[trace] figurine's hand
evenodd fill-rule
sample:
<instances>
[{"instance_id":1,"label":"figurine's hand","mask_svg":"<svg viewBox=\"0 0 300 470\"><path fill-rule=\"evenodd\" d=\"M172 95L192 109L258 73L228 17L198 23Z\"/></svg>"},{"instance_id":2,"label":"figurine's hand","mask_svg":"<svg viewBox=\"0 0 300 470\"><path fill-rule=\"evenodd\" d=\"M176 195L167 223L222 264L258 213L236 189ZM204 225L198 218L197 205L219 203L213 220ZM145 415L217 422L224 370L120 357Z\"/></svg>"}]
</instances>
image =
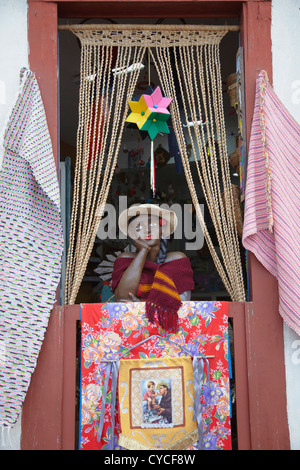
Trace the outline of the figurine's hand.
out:
<instances>
[{"instance_id":1,"label":"figurine's hand","mask_svg":"<svg viewBox=\"0 0 300 470\"><path fill-rule=\"evenodd\" d=\"M140 302L141 300L141 299L137 297L133 294L132 293L128 293L128 294L130 298L131 299L119 299L118 302L129 302L131 300L133 302Z\"/></svg>"},{"instance_id":2,"label":"figurine's hand","mask_svg":"<svg viewBox=\"0 0 300 470\"><path fill-rule=\"evenodd\" d=\"M151 248L147 240L140 238L138 238L134 240L134 243L138 251L145 250L146 250L147 254L149 252Z\"/></svg>"},{"instance_id":3,"label":"figurine's hand","mask_svg":"<svg viewBox=\"0 0 300 470\"><path fill-rule=\"evenodd\" d=\"M140 299L130 292L129 291L129 295L133 302L139 302L142 300Z\"/></svg>"}]
</instances>

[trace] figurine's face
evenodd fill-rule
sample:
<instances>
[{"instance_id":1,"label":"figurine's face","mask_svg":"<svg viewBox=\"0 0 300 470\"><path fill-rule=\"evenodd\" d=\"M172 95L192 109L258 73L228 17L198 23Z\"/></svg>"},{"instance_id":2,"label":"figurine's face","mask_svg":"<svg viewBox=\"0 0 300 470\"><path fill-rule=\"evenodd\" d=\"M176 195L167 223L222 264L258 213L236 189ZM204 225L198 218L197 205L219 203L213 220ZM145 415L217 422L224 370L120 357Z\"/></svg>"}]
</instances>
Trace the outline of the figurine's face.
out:
<instances>
[{"instance_id":1,"label":"figurine's face","mask_svg":"<svg viewBox=\"0 0 300 470\"><path fill-rule=\"evenodd\" d=\"M142 239L148 242L160 240L162 231L162 226L161 226L159 217L153 215L141 214L130 222L128 229L129 236L134 240L138 239Z\"/></svg>"}]
</instances>

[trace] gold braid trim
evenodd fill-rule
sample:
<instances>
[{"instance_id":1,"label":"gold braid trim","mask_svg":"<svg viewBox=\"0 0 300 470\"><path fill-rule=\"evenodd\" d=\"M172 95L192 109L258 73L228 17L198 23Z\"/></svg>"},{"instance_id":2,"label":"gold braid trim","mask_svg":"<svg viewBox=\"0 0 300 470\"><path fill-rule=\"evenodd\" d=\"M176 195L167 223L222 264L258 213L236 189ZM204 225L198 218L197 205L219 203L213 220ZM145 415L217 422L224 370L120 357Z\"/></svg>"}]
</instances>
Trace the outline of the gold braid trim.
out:
<instances>
[{"instance_id":1,"label":"gold braid trim","mask_svg":"<svg viewBox=\"0 0 300 470\"><path fill-rule=\"evenodd\" d=\"M178 440L173 443L168 444L159 446L154 446L156 445L151 446L143 444L132 438L121 433L119 436L119 440L118 443L120 446L130 450L183 450L198 441L198 430L196 429L192 431L192 432Z\"/></svg>"}]
</instances>

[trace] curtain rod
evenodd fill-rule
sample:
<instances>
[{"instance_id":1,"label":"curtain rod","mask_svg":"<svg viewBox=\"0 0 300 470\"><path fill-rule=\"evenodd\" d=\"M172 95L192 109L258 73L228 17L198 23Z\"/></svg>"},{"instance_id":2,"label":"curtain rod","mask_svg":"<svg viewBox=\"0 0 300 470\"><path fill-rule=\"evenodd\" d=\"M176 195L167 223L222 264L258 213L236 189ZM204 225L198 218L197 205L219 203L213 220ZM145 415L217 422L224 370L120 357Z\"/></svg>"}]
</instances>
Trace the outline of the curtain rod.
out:
<instances>
[{"instance_id":1,"label":"curtain rod","mask_svg":"<svg viewBox=\"0 0 300 470\"><path fill-rule=\"evenodd\" d=\"M72 31L72 29L87 30L114 30L118 31L123 30L139 30L146 31L144 30L159 31L225 31L231 31L235 32L240 30L239 25L167 25L129 24L73 24L69 25L59 25L58 28L60 30L68 30Z\"/></svg>"}]
</instances>

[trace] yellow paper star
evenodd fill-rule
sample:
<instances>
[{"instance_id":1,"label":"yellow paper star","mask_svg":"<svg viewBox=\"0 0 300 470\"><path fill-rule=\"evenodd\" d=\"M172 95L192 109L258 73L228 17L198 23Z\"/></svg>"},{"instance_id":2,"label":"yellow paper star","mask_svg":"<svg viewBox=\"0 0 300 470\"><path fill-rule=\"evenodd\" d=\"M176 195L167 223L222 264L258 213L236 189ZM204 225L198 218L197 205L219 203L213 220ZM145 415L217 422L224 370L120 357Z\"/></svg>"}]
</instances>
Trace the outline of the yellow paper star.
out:
<instances>
[{"instance_id":1,"label":"yellow paper star","mask_svg":"<svg viewBox=\"0 0 300 470\"><path fill-rule=\"evenodd\" d=\"M138 127L139 129L144 125L151 113L144 99L143 95L142 95L137 103L137 101L129 101L128 103L131 110L132 111L127 118L126 121L127 122L135 123Z\"/></svg>"}]
</instances>

